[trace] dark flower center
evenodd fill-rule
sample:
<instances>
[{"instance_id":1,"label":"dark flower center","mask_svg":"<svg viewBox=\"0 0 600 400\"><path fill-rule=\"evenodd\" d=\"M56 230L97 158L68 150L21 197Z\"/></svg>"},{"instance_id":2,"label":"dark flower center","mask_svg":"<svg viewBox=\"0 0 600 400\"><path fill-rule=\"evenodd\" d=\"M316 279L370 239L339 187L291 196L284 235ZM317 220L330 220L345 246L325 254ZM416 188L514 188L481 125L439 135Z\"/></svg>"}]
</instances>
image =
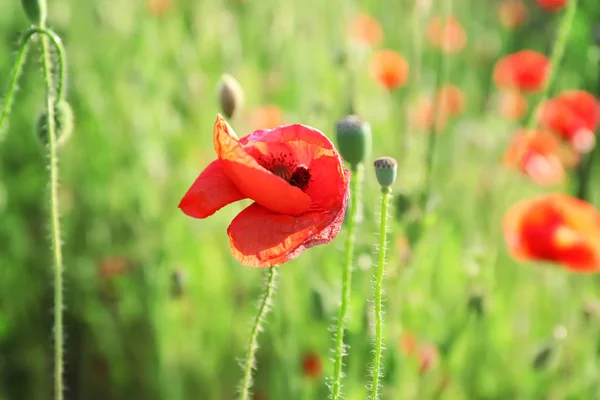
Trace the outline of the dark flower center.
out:
<instances>
[{"instance_id":1,"label":"dark flower center","mask_svg":"<svg viewBox=\"0 0 600 400\"><path fill-rule=\"evenodd\" d=\"M292 158L290 154L272 154L260 156L258 159L259 164L271 172L292 185L297 187L304 191L306 190L311 179L311 174L308 168L304 166L297 166L297 162Z\"/></svg>"}]
</instances>

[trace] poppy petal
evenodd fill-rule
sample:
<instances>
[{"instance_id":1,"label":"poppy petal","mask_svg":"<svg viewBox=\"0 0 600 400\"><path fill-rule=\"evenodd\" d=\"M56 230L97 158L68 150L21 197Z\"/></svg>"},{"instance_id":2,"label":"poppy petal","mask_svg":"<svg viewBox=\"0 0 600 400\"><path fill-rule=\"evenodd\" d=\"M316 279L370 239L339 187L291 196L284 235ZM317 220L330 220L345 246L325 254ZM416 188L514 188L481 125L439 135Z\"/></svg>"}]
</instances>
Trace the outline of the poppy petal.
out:
<instances>
[{"instance_id":1,"label":"poppy petal","mask_svg":"<svg viewBox=\"0 0 600 400\"><path fill-rule=\"evenodd\" d=\"M343 220L345 209L345 202L337 213L309 212L297 217L286 215L276 214L255 203L245 209L233 220L228 229L232 254L243 264L254 267L268 267L286 262L297 257L303 251L314 246L331 242L338 234Z\"/></svg>"},{"instance_id":2,"label":"poppy petal","mask_svg":"<svg viewBox=\"0 0 600 400\"><path fill-rule=\"evenodd\" d=\"M263 167L249 154L245 150L233 131L221 115L218 115L214 127L214 144L215 150L223 166L224 171L242 193L264 207L276 213L292 215L299 215L309 208L311 200L309 196L301 190L272 173Z\"/></svg>"},{"instance_id":3,"label":"poppy petal","mask_svg":"<svg viewBox=\"0 0 600 400\"><path fill-rule=\"evenodd\" d=\"M210 216L223 207L233 202L246 198L226 175L218 159L209 164L206 168L198 177L183 197L178 206L185 214L192 217L201 219Z\"/></svg>"}]
</instances>

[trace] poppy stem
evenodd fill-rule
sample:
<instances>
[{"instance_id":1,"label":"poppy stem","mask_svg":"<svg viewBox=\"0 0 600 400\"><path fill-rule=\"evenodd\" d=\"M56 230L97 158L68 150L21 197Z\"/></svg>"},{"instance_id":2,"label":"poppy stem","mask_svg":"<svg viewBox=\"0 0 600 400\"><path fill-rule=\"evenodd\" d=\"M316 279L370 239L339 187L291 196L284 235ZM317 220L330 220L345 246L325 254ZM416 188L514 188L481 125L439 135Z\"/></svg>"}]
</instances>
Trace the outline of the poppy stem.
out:
<instances>
[{"instance_id":1,"label":"poppy stem","mask_svg":"<svg viewBox=\"0 0 600 400\"><path fill-rule=\"evenodd\" d=\"M563 17L561 23L558 33L558 37L555 41L550 59L548 76L540 92L539 100L530 115L526 125L528 135L532 134L539 112L541 106L548 96L549 90L557 73L560 64L563 57L567 42L576 13L577 7L577 0L573 0L568 2L567 3L567 7Z\"/></svg>"},{"instance_id":2,"label":"poppy stem","mask_svg":"<svg viewBox=\"0 0 600 400\"><path fill-rule=\"evenodd\" d=\"M357 218L361 196L360 192L364 171L364 166L360 164L351 165L352 176L350 184L350 193L351 197L348 224L348 231L345 246L345 254L342 275L341 303L338 314L335 341L335 354L334 375L331 387L331 396L333 400L339 400L341 396L343 362L343 358L345 354L344 331L350 303L351 281L354 247L356 235Z\"/></svg>"},{"instance_id":3,"label":"poppy stem","mask_svg":"<svg viewBox=\"0 0 600 400\"><path fill-rule=\"evenodd\" d=\"M387 187L382 188L380 228L379 235L379 249L378 266L374 290L375 304L375 344L372 375L371 395L370 400L377 400L379 397L379 381L382 368L381 364L383 341L383 314L382 303L384 272L386 255L387 239L387 226L389 203L391 196L391 189Z\"/></svg>"},{"instance_id":4,"label":"poppy stem","mask_svg":"<svg viewBox=\"0 0 600 400\"><path fill-rule=\"evenodd\" d=\"M253 384L252 371L255 367L256 359L256 352L258 348L258 334L263 328L263 322L270 309L276 286L276 281L278 269L277 265L269 268L266 287L256 316L251 330L250 339L247 352L244 363L243 375L240 392L240 400L250 400L250 390Z\"/></svg>"},{"instance_id":5,"label":"poppy stem","mask_svg":"<svg viewBox=\"0 0 600 400\"><path fill-rule=\"evenodd\" d=\"M48 135L50 182L50 215L51 235L54 270L54 381L55 399L62 400L64 391L63 374L64 374L63 355L64 338L63 333L63 264L58 196L58 186L59 170L57 153L58 149L56 130L55 106L58 99L57 95L62 95L62 91L64 76L64 51L59 54L61 71L58 83L54 71L53 59L50 48L50 40L55 44L61 43L56 35L45 29L45 20L41 19L39 33L43 34L41 41L41 48L43 56L43 64L44 78L46 85L46 111ZM57 91L57 84L61 91ZM63 46L58 46L61 50Z\"/></svg>"}]
</instances>

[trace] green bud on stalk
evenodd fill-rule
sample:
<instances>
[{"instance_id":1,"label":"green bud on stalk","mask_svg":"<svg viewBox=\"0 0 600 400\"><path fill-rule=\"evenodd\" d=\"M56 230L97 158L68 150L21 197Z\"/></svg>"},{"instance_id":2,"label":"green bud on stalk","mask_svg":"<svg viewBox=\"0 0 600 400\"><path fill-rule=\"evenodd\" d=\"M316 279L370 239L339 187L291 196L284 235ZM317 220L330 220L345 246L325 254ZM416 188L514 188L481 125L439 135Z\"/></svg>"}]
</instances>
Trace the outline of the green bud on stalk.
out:
<instances>
[{"instance_id":1,"label":"green bud on stalk","mask_svg":"<svg viewBox=\"0 0 600 400\"><path fill-rule=\"evenodd\" d=\"M372 135L370 125L355 115L348 115L340 120L336 125L336 134L339 151L343 159L354 167L365 161L371 150Z\"/></svg>"}]
</instances>

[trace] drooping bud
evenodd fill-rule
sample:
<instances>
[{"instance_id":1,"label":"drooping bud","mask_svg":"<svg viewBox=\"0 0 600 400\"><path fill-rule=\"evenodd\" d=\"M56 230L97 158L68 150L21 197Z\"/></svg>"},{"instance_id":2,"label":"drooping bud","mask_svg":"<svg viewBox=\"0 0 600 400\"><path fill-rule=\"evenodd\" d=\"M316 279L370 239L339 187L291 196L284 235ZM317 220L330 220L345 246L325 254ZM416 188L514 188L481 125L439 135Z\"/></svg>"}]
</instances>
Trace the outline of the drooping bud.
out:
<instances>
[{"instance_id":1,"label":"drooping bud","mask_svg":"<svg viewBox=\"0 0 600 400\"><path fill-rule=\"evenodd\" d=\"M533 360L532 365L535 370L541 370L546 368L549 364L554 354L555 347L553 343L549 343L539 348L535 355Z\"/></svg>"},{"instance_id":2,"label":"drooping bud","mask_svg":"<svg viewBox=\"0 0 600 400\"><path fill-rule=\"evenodd\" d=\"M244 93L242 88L238 81L232 76L228 74L224 74L219 81L217 93L220 106L225 118L230 119L242 108L244 101Z\"/></svg>"},{"instance_id":3,"label":"drooping bud","mask_svg":"<svg viewBox=\"0 0 600 400\"><path fill-rule=\"evenodd\" d=\"M394 158L390 157L382 157L375 160L374 163L375 171L377 179L382 188L382 191L387 192L391 191L390 187L395 181L397 176L397 172L398 162Z\"/></svg>"},{"instance_id":4,"label":"drooping bud","mask_svg":"<svg viewBox=\"0 0 600 400\"><path fill-rule=\"evenodd\" d=\"M339 151L344 160L354 167L365 161L370 152L371 148L372 135L370 125L355 115L348 115L336 123L336 134Z\"/></svg>"},{"instance_id":5,"label":"drooping bud","mask_svg":"<svg viewBox=\"0 0 600 400\"><path fill-rule=\"evenodd\" d=\"M54 111L54 115L56 138L56 143L57 147L62 146L72 135L74 124L74 116L73 111L68 102L61 100L55 104ZM47 120L48 116L47 109L40 114L37 123L37 135L41 143L46 146L49 142L49 136Z\"/></svg>"},{"instance_id":6,"label":"drooping bud","mask_svg":"<svg viewBox=\"0 0 600 400\"><path fill-rule=\"evenodd\" d=\"M46 20L47 10L47 5L45 0L21 0L22 6L28 18L32 24L36 25L40 25Z\"/></svg>"}]
</instances>

